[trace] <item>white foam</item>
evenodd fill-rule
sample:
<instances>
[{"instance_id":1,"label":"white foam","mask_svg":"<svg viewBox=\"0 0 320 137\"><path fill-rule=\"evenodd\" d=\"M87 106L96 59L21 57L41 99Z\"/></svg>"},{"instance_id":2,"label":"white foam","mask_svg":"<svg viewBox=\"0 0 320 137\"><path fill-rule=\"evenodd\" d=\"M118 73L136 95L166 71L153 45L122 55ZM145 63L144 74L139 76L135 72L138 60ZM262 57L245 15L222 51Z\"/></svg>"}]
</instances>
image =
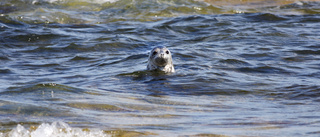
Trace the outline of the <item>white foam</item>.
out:
<instances>
[{"instance_id":1,"label":"white foam","mask_svg":"<svg viewBox=\"0 0 320 137\"><path fill-rule=\"evenodd\" d=\"M22 125L18 124L17 127L12 130L6 134L5 133L1 134L0 135L0 136L17 137L108 137L112 136L103 132L105 131L97 129L83 130L79 128L73 128L71 127L67 124L63 122L53 122L52 124L44 123L39 126L36 130L28 130L24 127Z\"/></svg>"}]
</instances>

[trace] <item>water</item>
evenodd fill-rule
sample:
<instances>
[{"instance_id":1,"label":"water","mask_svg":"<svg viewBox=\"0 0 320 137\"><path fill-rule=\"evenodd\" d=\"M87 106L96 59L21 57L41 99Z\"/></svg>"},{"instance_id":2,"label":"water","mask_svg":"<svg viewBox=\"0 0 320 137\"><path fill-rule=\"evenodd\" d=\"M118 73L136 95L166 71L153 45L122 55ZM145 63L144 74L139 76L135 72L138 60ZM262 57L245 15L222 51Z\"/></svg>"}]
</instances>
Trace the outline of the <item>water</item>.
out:
<instances>
[{"instance_id":1,"label":"water","mask_svg":"<svg viewBox=\"0 0 320 137\"><path fill-rule=\"evenodd\" d=\"M232 1L228 3L211 1L149 0L121 0L117 1L99 0L86 1L82 0L6 0L0 2L0 115L0 136L120 136L292 136L320 136L320 130L320 28L320 2L287 2L252 1L244 2ZM154 46L167 46L173 54L174 65L177 72L172 75L146 71L148 53Z\"/></svg>"}]
</instances>

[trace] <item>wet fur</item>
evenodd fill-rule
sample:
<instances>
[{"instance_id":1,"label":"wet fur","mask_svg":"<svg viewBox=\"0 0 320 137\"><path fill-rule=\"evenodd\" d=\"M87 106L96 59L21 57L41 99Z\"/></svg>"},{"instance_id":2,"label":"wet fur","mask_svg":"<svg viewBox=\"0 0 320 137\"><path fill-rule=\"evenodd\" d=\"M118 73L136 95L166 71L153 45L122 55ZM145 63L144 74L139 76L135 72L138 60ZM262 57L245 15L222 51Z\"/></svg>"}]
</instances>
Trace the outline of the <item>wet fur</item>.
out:
<instances>
[{"instance_id":1,"label":"wet fur","mask_svg":"<svg viewBox=\"0 0 320 137\"><path fill-rule=\"evenodd\" d=\"M174 66L173 65L171 52L166 48L166 47L160 46L152 49L149 55L148 61L147 70L157 70L164 71L166 73L171 73L175 72Z\"/></svg>"}]
</instances>

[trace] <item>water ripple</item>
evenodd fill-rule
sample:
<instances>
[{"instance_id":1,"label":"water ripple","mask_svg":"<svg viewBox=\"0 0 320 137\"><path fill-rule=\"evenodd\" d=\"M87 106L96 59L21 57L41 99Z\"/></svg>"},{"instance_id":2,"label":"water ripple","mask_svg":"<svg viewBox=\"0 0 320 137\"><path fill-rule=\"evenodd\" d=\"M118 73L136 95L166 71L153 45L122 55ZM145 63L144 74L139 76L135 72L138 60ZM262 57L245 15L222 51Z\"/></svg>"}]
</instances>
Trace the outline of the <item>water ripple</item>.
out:
<instances>
[{"instance_id":1,"label":"water ripple","mask_svg":"<svg viewBox=\"0 0 320 137\"><path fill-rule=\"evenodd\" d=\"M37 1L23 0L8 0L0 3L0 48L0 115L1 127L0 136L10 132L16 133L15 127L24 129L16 125L23 122L28 129L47 122L51 123L62 120L74 127L86 130L90 128L106 129L105 134L117 129L126 129L124 132L136 135L183 136L201 135L252 136L291 136L318 135L319 117L313 115L319 113L319 82L320 74L319 53L319 2L281 2L277 5L267 3L263 6L258 6L249 1L233 1L227 4L233 6L219 5L219 1L165 0L158 1L150 0L122 0L114 1L100 0L86 1L82 0L62 1L41 0ZM148 55L152 48L159 45L168 47L172 53L176 72L171 74L146 70ZM122 132L116 130L119 137ZM250 6L241 5L248 2ZM34 131L22 130L29 133Z\"/></svg>"}]
</instances>

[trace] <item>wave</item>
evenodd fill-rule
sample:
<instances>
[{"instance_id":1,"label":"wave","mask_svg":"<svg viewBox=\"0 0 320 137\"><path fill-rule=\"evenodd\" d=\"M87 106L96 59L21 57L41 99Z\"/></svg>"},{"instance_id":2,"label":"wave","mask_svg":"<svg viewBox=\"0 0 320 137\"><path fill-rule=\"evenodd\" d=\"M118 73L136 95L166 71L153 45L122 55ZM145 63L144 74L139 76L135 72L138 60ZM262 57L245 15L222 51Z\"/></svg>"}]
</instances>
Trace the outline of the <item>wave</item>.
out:
<instances>
[{"instance_id":1,"label":"wave","mask_svg":"<svg viewBox=\"0 0 320 137\"><path fill-rule=\"evenodd\" d=\"M10 132L6 133L0 133L0 136L17 137L45 137L43 136L50 137L110 137L111 135L106 134L103 130L95 129L88 129L74 128L70 127L67 123L61 122L53 122L52 124L44 123L38 126L39 127L32 126L28 129L23 126L19 124L18 124L16 128L12 129Z\"/></svg>"},{"instance_id":2,"label":"wave","mask_svg":"<svg viewBox=\"0 0 320 137\"><path fill-rule=\"evenodd\" d=\"M128 136L145 136L156 135L155 133L147 132L140 132L125 130L119 129L107 130L109 131L99 129L97 128L82 128L72 127L68 124L64 122L60 121L57 121L50 124L48 123L42 123L42 124L38 126L34 126L32 125L28 128L25 127L19 124L16 127L9 131L5 132L0 132L0 136L9 137L109 137Z\"/></svg>"},{"instance_id":3,"label":"wave","mask_svg":"<svg viewBox=\"0 0 320 137\"><path fill-rule=\"evenodd\" d=\"M299 4L275 6L265 7L257 7L246 5L239 7L235 5L220 5L214 2L210 3L199 0L190 0L186 1L182 0L105 0L26 0L9 0L0 3L0 23L3 19L6 22L12 23L17 25L26 24L100 24L123 21L142 21L142 22L163 20L164 18L194 15L230 14L249 13L263 13L262 15L256 14L250 17L254 21L258 21L262 20L270 22L279 21L285 21L289 19L280 15L319 14L318 8L319 10L320 2L300 2Z\"/></svg>"}]
</instances>

